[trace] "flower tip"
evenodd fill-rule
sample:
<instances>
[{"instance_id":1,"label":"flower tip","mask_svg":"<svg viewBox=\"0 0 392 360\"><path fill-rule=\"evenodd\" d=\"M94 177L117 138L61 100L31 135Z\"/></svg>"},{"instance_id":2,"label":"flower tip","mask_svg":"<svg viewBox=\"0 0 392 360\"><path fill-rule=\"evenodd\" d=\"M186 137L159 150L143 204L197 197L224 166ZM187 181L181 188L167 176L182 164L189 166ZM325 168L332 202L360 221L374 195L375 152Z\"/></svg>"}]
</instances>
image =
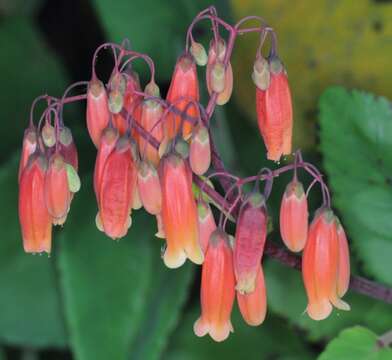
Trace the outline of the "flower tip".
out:
<instances>
[{"instance_id":1,"label":"flower tip","mask_svg":"<svg viewBox=\"0 0 392 360\"><path fill-rule=\"evenodd\" d=\"M317 321L323 320L327 318L331 313L332 311L332 307L331 303L327 300L324 300L319 302L309 303L306 310L310 318Z\"/></svg>"},{"instance_id":2,"label":"flower tip","mask_svg":"<svg viewBox=\"0 0 392 360\"><path fill-rule=\"evenodd\" d=\"M205 336L208 332L209 334L209 328L205 321L204 322L201 316L194 324L193 329L196 336L201 337Z\"/></svg>"},{"instance_id":3,"label":"flower tip","mask_svg":"<svg viewBox=\"0 0 392 360\"><path fill-rule=\"evenodd\" d=\"M176 251L172 251L167 248L163 256L163 260L165 265L169 268L173 269L181 267L185 262L187 257L184 251L180 250L175 252Z\"/></svg>"}]
</instances>

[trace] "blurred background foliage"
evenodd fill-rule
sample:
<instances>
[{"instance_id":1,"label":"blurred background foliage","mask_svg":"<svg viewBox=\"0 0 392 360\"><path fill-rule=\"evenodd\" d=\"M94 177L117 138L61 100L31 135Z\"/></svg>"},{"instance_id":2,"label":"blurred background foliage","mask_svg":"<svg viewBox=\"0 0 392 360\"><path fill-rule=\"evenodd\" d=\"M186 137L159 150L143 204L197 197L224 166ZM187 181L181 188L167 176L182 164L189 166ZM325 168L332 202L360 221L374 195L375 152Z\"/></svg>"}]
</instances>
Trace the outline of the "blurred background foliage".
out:
<instances>
[{"instance_id":1,"label":"blurred background foliage","mask_svg":"<svg viewBox=\"0 0 392 360\"><path fill-rule=\"evenodd\" d=\"M91 184L95 150L87 134L84 119L84 105L71 106L65 113L65 121L72 129L79 152L82 188L75 198L69 218L63 228L56 230L52 257L23 254L17 215L17 171L19 151L32 100L43 92L59 97L70 82L89 79L91 72L91 57L96 47L105 41L120 41L127 37L135 50L150 54L156 63L158 82L164 95L167 90L175 60L183 49L187 26L198 11L211 4L206 0L193 1L125 0L0 0L0 78L3 88L1 99L0 196L3 206L0 212L0 359L221 359L392 359L391 350L376 346L377 337L392 328L392 307L351 292L346 297L353 310L347 313L335 311L326 321L313 322L304 313L306 299L300 274L268 258L264 260L268 297L268 315L264 324L257 328L245 326L236 309L233 313L234 334L222 344L194 336L192 326L199 313L200 268L188 264L174 272L164 268L160 256L161 241L153 237L156 223L141 210L136 213L129 236L117 243L105 238L95 227L94 218L97 210ZM392 211L392 108L389 100L392 96L392 1L304 0L295 1L219 0L214 3L223 19L234 21L251 14L263 16L278 33L280 54L287 66L294 100L295 120L295 148L305 149L304 156L326 172L333 195L333 203L347 229L352 250L351 259L354 272L392 286L391 268L392 238L390 215ZM257 43L257 35L239 37L235 48L233 61L235 85L234 96L228 105L217 110L212 123L214 138L229 170L241 175L251 175L264 165L277 166L265 160L265 150L258 133L254 108L254 88L250 76ZM276 180L269 206L274 219L274 229L269 240L281 243L277 229L279 203L289 175ZM105 80L113 66L109 54L101 54L98 63L98 72ZM210 36L208 23L196 28L194 36L207 46ZM315 189L310 196L312 211L320 205L320 196ZM142 63L137 68L144 84L148 75ZM204 72L200 70L200 79L204 82Z\"/></svg>"}]
</instances>

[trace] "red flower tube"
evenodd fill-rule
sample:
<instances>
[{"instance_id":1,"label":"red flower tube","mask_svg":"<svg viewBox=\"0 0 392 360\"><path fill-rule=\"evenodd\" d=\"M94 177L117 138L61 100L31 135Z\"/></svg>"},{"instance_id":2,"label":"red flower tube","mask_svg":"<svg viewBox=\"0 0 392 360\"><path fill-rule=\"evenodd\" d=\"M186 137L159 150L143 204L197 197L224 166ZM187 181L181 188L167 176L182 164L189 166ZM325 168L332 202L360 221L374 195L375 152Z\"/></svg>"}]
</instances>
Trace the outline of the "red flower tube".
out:
<instances>
[{"instance_id":1,"label":"red flower tube","mask_svg":"<svg viewBox=\"0 0 392 360\"><path fill-rule=\"evenodd\" d=\"M308 223L308 210L307 199L302 184L295 180L294 180L287 185L281 204L280 213L280 231L282 239L287 247L294 252L300 252L304 247L307 239Z\"/></svg>"},{"instance_id":2,"label":"red flower tube","mask_svg":"<svg viewBox=\"0 0 392 360\"><path fill-rule=\"evenodd\" d=\"M253 292L256 286L256 276L259 269L267 234L267 214L265 206L264 196L257 192L253 192L248 197L241 207L236 228L234 248L234 267L236 278L236 290L242 293L249 293Z\"/></svg>"},{"instance_id":3,"label":"red flower tube","mask_svg":"<svg viewBox=\"0 0 392 360\"><path fill-rule=\"evenodd\" d=\"M153 165L152 165L147 162L143 161L139 164L137 184L139 191L141 202L147 212L153 215L159 215L161 211L162 207L162 196L161 187L157 171L156 170Z\"/></svg>"},{"instance_id":4,"label":"red flower tube","mask_svg":"<svg viewBox=\"0 0 392 360\"><path fill-rule=\"evenodd\" d=\"M208 169L210 165L211 161L211 151L209 135L208 130L205 126L198 125L194 130L190 146L190 150L189 159L191 168L194 173L198 175L203 175Z\"/></svg>"},{"instance_id":5,"label":"red flower tube","mask_svg":"<svg viewBox=\"0 0 392 360\"><path fill-rule=\"evenodd\" d=\"M202 264L204 257L199 242L197 215L196 203L193 196L192 187L192 174L190 169L186 162L178 154L170 153L161 159L159 172L162 194L162 218L163 226L167 242L167 247L163 257L165 265L170 268L176 268L181 266L185 261L187 257L193 262L197 264Z\"/></svg>"},{"instance_id":6,"label":"red flower tube","mask_svg":"<svg viewBox=\"0 0 392 360\"><path fill-rule=\"evenodd\" d=\"M199 241L204 254L206 254L207 249L209 241L211 235L217 228L215 220L210 207L207 203L202 200L197 202L198 213L199 235Z\"/></svg>"},{"instance_id":7,"label":"red flower tube","mask_svg":"<svg viewBox=\"0 0 392 360\"><path fill-rule=\"evenodd\" d=\"M218 229L212 233L207 250L206 257L202 267L201 292L201 315L194 325L194 331L197 336L202 336L209 334L213 340L219 342L225 340L233 330L230 317L235 296L235 291L234 287L235 283L233 268L232 250L231 249L228 236L222 230Z\"/></svg>"},{"instance_id":8,"label":"red flower tube","mask_svg":"<svg viewBox=\"0 0 392 360\"><path fill-rule=\"evenodd\" d=\"M253 326L257 326L261 324L264 320L266 315L267 307L267 303L265 283L263 271L261 264L257 273L255 290L248 294L242 294L237 291L237 300L240 311L243 318L245 322L249 325Z\"/></svg>"},{"instance_id":9,"label":"red flower tube","mask_svg":"<svg viewBox=\"0 0 392 360\"><path fill-rule=\"evenodd\" d=\"M19 166L18 177L18 181L20 181L20 179L22 172L26 165L30 156L34 153L37 147L37 139L36 130L33 128L27 128L24 133L22 148L22 149Z\"/></svg>"},{"instance_id":10,"label":"red flower tube","mask_svg":"<svg viewBox=\"0 0 392 360\"><path fill-rule=\"evenodd\" d=\"M22 232L23 244L25 252L32 253L38 253L45 252L50 253L51 249L51 240L52 220L45 204L44 186L45 182L45 174L47 166L47 161L43 156L36 153L31 155L27 164L22 172L19 187L19 218Z\"/></svg>"}]
</instances>

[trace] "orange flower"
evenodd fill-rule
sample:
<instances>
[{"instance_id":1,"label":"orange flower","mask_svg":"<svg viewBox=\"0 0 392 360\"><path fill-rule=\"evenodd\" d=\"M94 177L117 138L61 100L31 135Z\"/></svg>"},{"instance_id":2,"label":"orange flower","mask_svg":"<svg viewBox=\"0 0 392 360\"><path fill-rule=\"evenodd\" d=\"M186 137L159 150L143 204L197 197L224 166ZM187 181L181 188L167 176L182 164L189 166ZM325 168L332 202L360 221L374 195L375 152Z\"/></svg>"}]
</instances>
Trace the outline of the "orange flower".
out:
<instances>
[{"instance_id":1,"label":"orange flower","mask_svg":"<svg viewBox=\"0 0 392 360\"><path fill-rule=\"evenodd\" d=\"M108 125L109 119L108 99L107 94L105 88L103 84L100 80L96 79L92 79L89 83L87 95L87 108L86 112L87 126L90 136L96 147L99 146L101 134L103 129Z\"/></svg>"},{"instance_id":2,"label":"orange flower","mask_svg":"<svg viewBox=\"0 0 392 360\"><path fill-rule=\"evenodd\" d=\"M190 146L190 150L189 159L191 168L194 173L198 175L203 175L208 169L210 165L211 161L211 152L209 135L208 130L205 126L199 125L194 128L192 139Z\"/></svg>"},{"instance_id":3,"label":"orange flower","mask_svg":"<svg viewBox=\"0 0 392 360\"><path fill-rule=\"evenodd\" d=\"M199 243L198 232L197 211L195 202L192 191L192 173L187 163L177 154L170 153L161 159L159 172L162 192L162 218L163 226L167 241L167 247L163 257L165 265L170 268L176 268L181 266L185 261L187 257L193 262L197 264L202 264L204 257Z\"/></svg>"},{"instance_id":4,"label":"orange flower","mask_svg":"<svg viewBox=\"0 0 392 360\"><path fill-rule=\"evenodd\" d=\"M294 252L300 252L304 247L307 239L308 223L308 210L307 199L302 184L295 180L294 180L287 185L281 204L280 213L280 231L282 239L287 247Z\"/></svg>"},{"instance_id":5,"label":"orange flower","mask_svg":"<svg viewBox=\"0 0 392 360\"><path fill-rule=\"evenodd\" d=\"M115 147L119 136L118 134L118 130L110 126L108 126L103 130L100 143L98 147L98 151L97 153L94 171L94 189L98 203L100 197L99 192L102 181L102 177L103 171L106 161L108 157Z\"/></svg>"},{"instance_id":6,"label":"orange flower","mask_svg":"<svg viewBox=\"0 0 392 360\"><path fill-rule=\"evenodd\" d=\"M212 233L207 250L206 257L202 267L201 292L201 315L194 325L194 331L197 336L202 336L209 334L213 340L220 342L226 339L233 330L230 318L235 295L235 291L234 287L235 283L233 268L232 250L231 249L228 236L222 230L218 229Z\"/></svg>"},{"instance_id":7,"label":"orange flower","mask_svg":"<svg viewBox=\"0 0 392 360\"><path fill-rule=\"evenodd\" d=\"M27 128L24 133L22 149L19 166L18 177L18 181L20 181L20 179L22 172L26 165L30 156L34 153L37 147L37 139L36 130L33 128Z\"/></svg>"},{"instance_id":8,"label":"orange flower","mask_svg":"<svg viewBox=\"0 0 392 360\"><path fill-rule=\"evenodd\" d=\"M206 82L208 91L211 96L213 91L216 91L218 94L216 101L217 105L222 105L226 104L229 100L231 96L233 88L233 72L232 67L230 61L225 69L223 63L225 57L226 51L226 45L224 39L219 39L217 47L215 43L214 39L210 45L206 73Z\"/></svg>"},{"instance_id":9,"label":"orange flower","mask_svg":"<svg viewBox=\"0 0 392 360\"><path fill-rule=\"evenodd\" d=\"M308 299L307 313L313 320L321 320L327 318L332 310L332 304L336 307L342 310L350 310L349 305L340 299L338 288L339 251L339 242L335 219L333 213L330 209L322 208L317 211L314 219L311 224L309 230L308 238L302 259L302 265L303 279Z\"/></svg>"},{"instance_id":10,"label":"orange flower","mask_svg":"<svg viewBox=\"0 0 392 360\"><path fill-rule=\"evenodd\" d=\"M138 176L137 183L139 191L141 202L147 212L153 215L157 215L160 214L162 206L162 196L161 187L158 175L156 170L154 166L145 161L141 161L139 165L138 172Z\"/></svg>"},{"instance_id":11,"label":"orange flower","mask_svg":"<svg viewBox=\"0 0 392 360\"><path fill-rule=\"evenodd\" d=\"M19 187L19 218L21 226L24 248L25 252L34 253L40 253L44 251L50 254L51 248L51 240L52 220L45 204L44 186L45 182L45 174L47 167L47 160L41 155L36 153L31 155L27 164L22 172Z\"/></svg>"},{"instance_id":12,"label":"orange flower","mask_svg":"<svg viewBox=\"0 0 392 360\"><path fill-rule=\"evenodd\" d=\"M48 169L45 174L44 193L46 206L51 216L52 216L56 223L67 215L69 209L71 198L71 194L69 188L66 164L63 157L58 153L56 153L51 156Z\"/></svg>"},{"instance_id":13,"label":"orange flower","mask_svg":"<svg viewBox=\"0 0 392 360\"><path fill-rule=\"evenodd\" d=\"M248 294L242 294L237 291L237 300L239 308L243 318L247 324L253 326L257 326L261 324L264 320L266 315L267 307L266 291L263 270L260 264L259 270L257 273L255 290Z\"/></svg>"},{"instance_id":14,"label":"orange flower","mask_svg":"<svg viewBox=\"0 0 392 360\"><path fill-rule=\"evenodd\" d=\"M202 200L197 202L198 213L199 235L199 241L204 254L206 254L207 249L209 241L211 234L215 231L217 227L215 221L215 220L210 207L205 201Z\"/></svg>"},{"instance_id":15,"label":"orange flower","mask_svg":"<svg viewBox=\"0 0 392 360\"><path fill-rule=\"evenodd\" d=\"M234 248L234 267L236 278L236 290L242 293L252 293L256 286L256 277L259 270L261 259L263 254L267 231L267 214L265 206L264 196L257 192L253 192L248 197L241 207L236 228Z\"/></svg>"},{"instance_id":16,"label":"orange flower","mask_svg":"<svg viewBox=\"0 0 392 360\"><path fill-rule=\"evenodd\" d=\"M292 143L292 131L293 123L291 94L285 70L279 58L275 57L269 59L269 64L263 59L257 59L254 68L253 78L256 84L256 108L259 128L267 150L267 158L271 160L278 161L282 155L287 155L291 153ZM262 82L259 80L265 75Z\"/></svg>"},{"instance_id":17,"label":"orange flower","mask_svg":"<svg viewBox=\"0 0 392 360\"><path fill-rule=\"evenodd\" d=\"M160 142L162 141L163 137L163 126L162 122L159 122L163 113L162 105L158 101L152 100L145 100L143 102L141 114L141 126ZM143 137L139 137L139 143L140 153L142 158L147 160L151 163L156 167L158 166L159 160L158 150L156 149L143 138ZM145 93L153 96L160 97L159 87L154 83L149 83L145 89Z\"/></svg>"},{"instance_id":18,"label":"orange flower","mask_svg":"<svg viewBox=\"0 0 392 360\"><path fill-rule=\"evenodd\" d=\"M111 152L106 161L103 170L101 184L99 190L99 215L97 221L102 227L105 233L109 236L114 239L120 238L126 235L128 229L131 225L131 218L130 218L132 202L132 197L136 179L136 174L134 162L131 152L131 145L129 139L125 136L118 139L115 149Z\"/></svg>"},{"instance_id":19,"label":"orange flower","mask_svg":"<svg viewBox=\"0 0 392 360\"><path fill-rule=\"evenodd\" d=\"M188 106L190 100L199 101L199 86L195 61L191 55L187 54L183 54L177 61L171 81L166 100L171 104L175 102L175 108L174 112L170 111L167 119L164 120L165 134L169 139L173 139L178 132L181 123L182 115L181 113L187 108L186 115L195 119L198 117L199 110L193 105ZM192 124L188 121L184 121L182 130L184 139L188 139L192 132ZM181 98L185 98L182 101Z\"/></svg>"}]
</instances>

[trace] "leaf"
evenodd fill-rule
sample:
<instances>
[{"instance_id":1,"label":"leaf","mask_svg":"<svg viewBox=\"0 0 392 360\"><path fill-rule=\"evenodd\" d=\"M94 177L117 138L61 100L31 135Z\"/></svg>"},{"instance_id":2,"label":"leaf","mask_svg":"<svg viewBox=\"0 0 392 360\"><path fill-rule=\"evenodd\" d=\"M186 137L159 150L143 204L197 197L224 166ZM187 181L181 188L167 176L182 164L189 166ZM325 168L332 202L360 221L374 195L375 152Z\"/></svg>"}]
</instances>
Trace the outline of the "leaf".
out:
<instances>
[{"instance_id":1,"label":"leaf","mask_svg":"<svg viewBox=\"0 0 392 360\"><path fill-rule=\"evenodd\" d=\"M154 60L156 67L158 79L169 80L177 57L184 49L187 28L196 14L211 3L207 0L203 0L196 3L183 0L174 3L156 0L145 0L142 2L138 2L126 0L120 0L116 1L116 6L105 0L94 0L98 14L111 40L119 43L127 37L130 41L132 50L148 54ZM225 1L219 0L217 4L219 8L223 9L223 13L227 13L227 5ZM144 63L143 66L136 69L145 71L147 67ZM205 29L209 24L204 20Z\"/></svg>"},{"instance_id":2,"label":"leaf","mask_svg":"<svg viewBox=\"0 0 392 360\"><path fill-rule=\"evenodd\" d=\"M87 184L75 197L69 217L65 226L66 230L61 237L61 246L59 250L59 269L61 276L61 285L64 296L64 305L73 353L77 359L125 359L128 352L130 341L138 333L140 321L148 290L148 284L151 274L151 241L156 241L153 237L153 228L147 218L136 212L132 213L133 219L133 224L126 237L117 242L113 241L98 231L95 225L96 207L92 189L91 177L83 181Z\"/></svg>"},{"instance_id":3,"label":"leaf","mask_svg":"<svg viewBox=\"0 0 392 360\"><path fill-rule=\"evenodd\" d=\"M188 291L194 268L189 262L179 269L173 271L166 268L157 256L153 260L153 268L152 275L150 279L148 292L145 298L145 305L137 336L133 339L130 349L132 359L159 359L162 352L168 341L169 336L177 324L180 318L182 308L188 296ZM155 254L159 254L160 240L152 240L157 243L154 244Z\"/></svg>"},{"instance_id":4,"label":"leaf","mask_svg":"<svg viewBox=\"0 0 392 360\"><path fill-rule=\"evenodd\" d=\"M392 349L379 347L377 343L377 336L371 331L363 327L357 326L345 330L340 333L338 337L331 341L327 346L324 352L319 356L318 360L352 359L359 360L374 360L383 359L387 360L392 358Z\"/></svg>"},{"instance_id":5,"label":"leaf","mask_svg":"<svg viewBox=\"0 0 392 360\"><path fill-rule=\"evenodd\" d=\"M65 87L65 74L54 56L44 44L40 35L29 20L23 17L10 17L2 20L0 35L0 47L7 56L0 57L0 66L1 70L0 81L4 90L0 99L0 107L2 111L2 139L0 143L0 162L7 158L10 151L22 145L23 131L28 125L31 102L39 95L46 93L56 96L61 95ZM35 115L37 122L40 115L38 110Z\"/></svg>"},{"instance_id":6,"label":"leaf","mask_svg":"<svg viewBox=\"0 0 392 360\"><path fill-rule=\"evenodd\" d=\"M392 4L388 1L360 0L354 1L334 1L326 0L304 1L295 5L283 0L268 1L250 0L232 0L233 12L237 21L242 17L250 15L262 16L277 32L279 54L287 67L293 98L295 126L294 133L294 148L308 148L314 146L316 138L314 122L317 100L327 86L339 84L351 87L363 88L392 98L392 89L390 85L392 76L390 61L392 54L392 23L390 19L392 15ZM258 45L259 36L249 34L249 36L243 36L236 42L233 63L235 88L234 93L239 104L255 119L255 89L251 76L255 53ZM257 22L250 21L242 26L249 27L258 26Z\"/></svg>"},{"instance_id":7,"label":"leaf","mask_svg":"<svg viewBox=\"0 0 392 360\"><path fill-rule=\"evenodd\" d=\"M335 309L331 315L326 319L322 321L315 321L309 318L305 311L307 303L306 293L302 281L301 273L292 269L285 267L277 262L272 260L264 261L264 266L267 288L268 305L270 310L276 314L286 317L295 325L307 330L308 338L312 341L317 341L335 336L337 332L349 326L358 325L363 325L368 327L377 332L384 332L390 329L392 321L392 306L349 291L343 299L351 305L351 311L339 311Z\"/></svg>"},{"instance_id":8,"label":"leaf","mask_svg":"<svg viewBox=\"0 0 392 360\"><path fill-rule=\"evenodd\" d=\"M392 170L392 108L389 102L384 98L376 98L370 94L356 91L349 92L341 88L331 88L325 92L320 101L321 143L321 150L324 156L324 162L334 194L334 203L343 215L343 223L347 227L351 244L364 264L365 270L383 282L392 284L390 273L390 257L392 253L392 227L390 219L392 208L391 174Z\"/></svg>"},{"instance_id":9,"label":"leaf","mask_svg":"<svg viewBox=\"0 0 392 360\"><path fill-rule=\"evenodd\" d=\"M312 358L309 351L300 340L301 338L295 331L295 329L287 327L281 320L269 314L263 324L258 327L251 327L246 325L243 321L235 304L232 316L232 320L234 331L224 342L217 344L207 335L202 338L198 338L193 331L193 323L198 319L200 309L194 309L183 318L182 323L172 337L165 359L172 360L223 359L230 360L239 358L239 353L241 358L252 360L253 359L303 359L303 360ZM284 346L282 346L282 339L284 339Z\"/></svg>"},{"instance_id":10,"label":"leaf","mask_svg":"<svg viewBox=\"0 0 392 360\"><path fill-rule=\"evenodd\" d=\"M24 253L18 219L18 182L17 177L19 156L15 155L0 168L0 177L1 199L3 205L0 217L0 227L2 231L2 239L0 243L0 287L1 291L0 302L0 341L5 344L16 345L28 347L65 347L67 342L61 309L54 268L54 258L49 258L45 256L35 256Z\"/></svg>"}]
</instances>

